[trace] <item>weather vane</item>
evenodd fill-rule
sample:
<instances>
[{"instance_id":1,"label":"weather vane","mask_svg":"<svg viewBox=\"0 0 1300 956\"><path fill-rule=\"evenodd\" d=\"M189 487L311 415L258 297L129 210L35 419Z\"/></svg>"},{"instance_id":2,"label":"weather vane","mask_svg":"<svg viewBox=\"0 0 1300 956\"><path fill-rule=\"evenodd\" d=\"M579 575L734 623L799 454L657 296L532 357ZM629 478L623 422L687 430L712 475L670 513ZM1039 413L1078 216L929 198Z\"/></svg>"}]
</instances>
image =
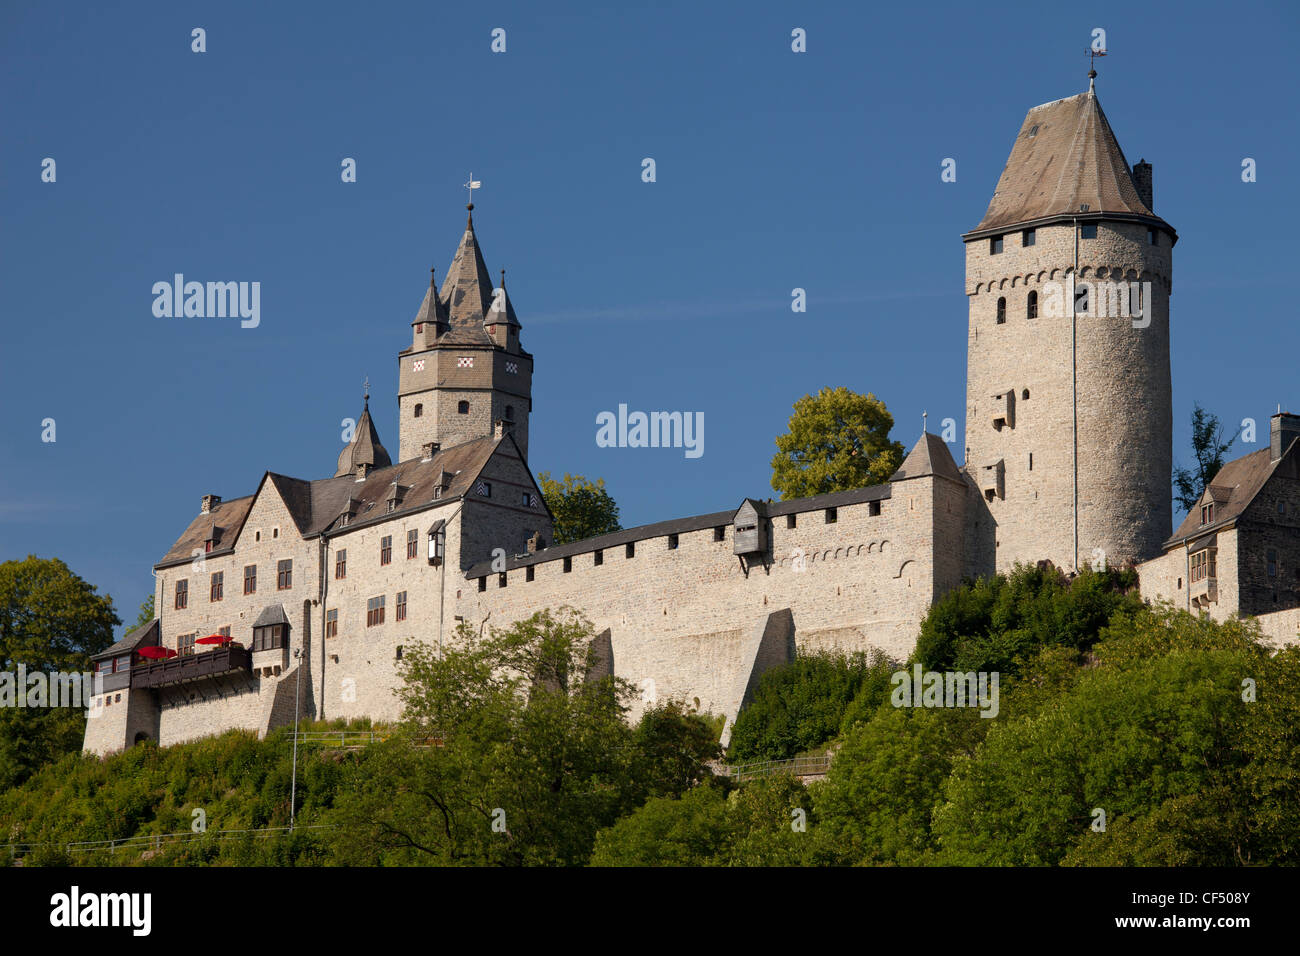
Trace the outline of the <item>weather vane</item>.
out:
<instances>
[{"instance_id":1,"label":"weather vane","mask_svg":"<svg viewBox=\"0 0 1300 956\"><path fill-rule=\"evenodd\" d=\"M473 204L472 200L473 196L473 190L481 187L481 182L473 179L472 172L470 173L470 179L463 187L469 191L469 200L468 205L471 210L473 208Z\"/></svg>"},{"instance_id":2,"label":"weather vane","mask_svg":"<svg viewBox=\"0 0 1300 956\"><path fill-rule=\"evenodd\" d=\"M1108 55L1105 49L1098 50L1091 47L1086 51L1090 58L1090 69L1088 74L1090 82L1090 93L1094 88L1094 82L1097 75L1095 68L1095 58L1102 57Z\"/></svg>"}]
</instances>

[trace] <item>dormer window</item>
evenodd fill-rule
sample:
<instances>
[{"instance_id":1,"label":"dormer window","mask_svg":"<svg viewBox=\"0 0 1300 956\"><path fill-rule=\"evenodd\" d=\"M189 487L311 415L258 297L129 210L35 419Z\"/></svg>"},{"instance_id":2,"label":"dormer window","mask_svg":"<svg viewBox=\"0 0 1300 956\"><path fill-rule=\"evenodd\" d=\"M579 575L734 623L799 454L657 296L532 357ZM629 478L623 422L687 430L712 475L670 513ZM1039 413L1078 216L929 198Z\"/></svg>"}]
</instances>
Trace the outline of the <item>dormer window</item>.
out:
<instances>
[{"instance_id":1,"label":"dormer window","mask_svg":"<svg viewBox=\"0 0 1300 956\"><path fill-rule=\"evenodd\" d=\"M1201 507L1201 525L1212 523L1214 519L1214 506L1213 502L1208 502Z\"/></svg>"}]
</instances>

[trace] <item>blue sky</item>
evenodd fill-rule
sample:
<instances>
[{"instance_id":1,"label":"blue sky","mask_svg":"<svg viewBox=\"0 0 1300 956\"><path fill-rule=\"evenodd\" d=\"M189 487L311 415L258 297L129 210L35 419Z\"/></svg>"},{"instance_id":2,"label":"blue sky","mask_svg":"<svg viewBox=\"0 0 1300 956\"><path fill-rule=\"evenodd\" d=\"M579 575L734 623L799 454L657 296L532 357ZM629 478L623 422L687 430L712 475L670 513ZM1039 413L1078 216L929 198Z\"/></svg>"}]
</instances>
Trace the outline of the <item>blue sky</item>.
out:
<instances>
[{"instance_id":1,"label":"blue sky","mask_svg":"<svg viewBox=\"0 0 1300 956\"><path fill-rule=\"evenodd\" d=\"M202 493L249 494L265 469L307 478L332 475L344 417L358 415L364 375L382 440L396 451L396 352L406 346L431 265L445 272L464 225L465 179L479 178L475 223L491 271L505 267L525 346L536 358L530 461L534 469L605 477L627 526L734 506L745 496L771 496L769 462L796 398L830 384L874 393L888 404L905 445L946 416L964 422L966 314L961 235L980 220L1027 108L1085 90L1092 28L1105 28L1110 55L1099 62L1098 94L1129 160L1154 163L1156 210L1179 230L1172 301L1175 458L1186 462L1193 400L1233 423L1255 416L1263 439L1276 404L1300 410L1293 270L1298 257L1294 55L1300 17L1294 4L1097 3L1089 5L706 3L39 4L5 1L0 20L0 557L56 556L112 596L126 621L152 589L150 568L194 516ZM236 319L156 319L151 286L180 272L193 279L261 282L261 326L243 330ZM632 409L703 411L706 451L597 448L595 416L622 403ZM1241 183L1242 157L1258 161L1258 182ZM357 159L357 183L340 182L342 158ZM791 313L792 288L807 289L808 312ZM943 158L957 159L957 183L940 182ZM206 29L207 53L191 53L192 28ZM807 53L790 51L793 28L807 30ZM655 158L657 182L641 182L642 158ZM506 53L491 52L492 29L506 29ZM43 158L56 159L57 182L41 182ZM41 442L44 418L56 419L57 442Z\"/></svg>"}]
</instances>

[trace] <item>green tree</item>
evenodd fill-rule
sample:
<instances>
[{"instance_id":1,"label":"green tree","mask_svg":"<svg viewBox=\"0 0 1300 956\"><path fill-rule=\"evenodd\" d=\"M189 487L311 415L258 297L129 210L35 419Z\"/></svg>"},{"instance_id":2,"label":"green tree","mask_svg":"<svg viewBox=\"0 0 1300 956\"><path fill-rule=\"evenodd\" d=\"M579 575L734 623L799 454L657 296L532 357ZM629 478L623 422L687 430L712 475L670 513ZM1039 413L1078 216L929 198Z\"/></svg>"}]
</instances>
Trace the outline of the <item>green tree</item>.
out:
<instances>
[{"instance_id":1,"label":"green tree","mask_svg":"<svg viewBox=\"0 0 1300 956\"><path fill-rule=\"evenodd\" d=\"M554 519L554 544L563 544L621 530L618 505L606 490L603 477L593 482L580 475L565 474L562 482L554 480L548 472L541 472L537 478L545 501Z\"/></svg>"},{"instance_id":2,"label":"green tree","mask_svg":"<svg viewBox=\"0 0 1300 956\"><path fill-rule=\"evenodd\" d=\"M131 631L148 624L156 617L155 608L155 596L151 593L147 598L140 606L137 618L135 622L126 629L128 633Z\"/></svg>"},{"instance_id":3,"label":"green tree","mask_svg":"<svg viewBox=\"0 0 1300 956\"><path fill-rule=\"evenodd\" d=\"M96 588L72 572L62 560L29 557L22 561L12 560L0 564L0 670L14 673L21 662L28 672L84 673L90 670L89 656L111 645L114 627L121 622L114 610L111 597L96 593ZM4 706L0 708L0 789L16 786L44 764L81 747L84 737L86 710L72 707L24 707ZM27 688L13 687L14 694L26 693Z\"/></svg>"},{"instance_id":4,"label":"green tree","mask_svg":"<svg viewBox=\"0 0 1300 956\"><path fill-rule=\"evenodd\" d=\"M1219 416L1206 412L1197 402L1194 406L1192 418L1192 444L1195 466L1191 469L1176 465L1173 473L1174 499L1183 512L1188 512L1195 507L1205 490L1223 466L1225 455L1240 433L1240 429L1225 441Z\"/></svg>"},{"instance_id":5,"label":"green tree","mask_svg":"<svg viewBox=\"0 0 1300 956\"><path fill-rule=\"evenodd\" d=\"M872 394L860 395L842 387L821 389L816 396L807 395L795 402L787 433L776 437L778 452L772 459L772 486L785 500L865 487L887 481L902 463L904 452L903 444L888 439L894 420L884 404Z\"/></svg>"}]
</instances>

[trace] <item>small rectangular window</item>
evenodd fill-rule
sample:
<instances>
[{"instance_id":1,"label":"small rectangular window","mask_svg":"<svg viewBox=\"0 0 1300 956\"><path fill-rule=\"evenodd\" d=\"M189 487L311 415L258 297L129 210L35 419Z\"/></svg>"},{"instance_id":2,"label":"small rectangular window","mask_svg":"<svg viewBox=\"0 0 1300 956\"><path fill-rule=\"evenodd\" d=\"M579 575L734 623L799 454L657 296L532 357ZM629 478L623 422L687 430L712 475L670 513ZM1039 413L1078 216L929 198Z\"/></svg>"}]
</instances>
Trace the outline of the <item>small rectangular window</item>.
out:
<instances>
[{"instance_id":1,"label":"small rectangular window","mask_svg":"<svg viewBox=\"0 0 1300 956\"><path fill-rule=\"evenodd\" d=\"M292 589L292 559L288 559L279 561L277 567L277 590L283 590Z\"/></svg>"},{"instance_id":2,"label":"small rectangular window","mask_svg":"<svg viewBox=\"0 0 1300 956\"><path fill-rule=\"evenodd\" d=\"M1159 246L1159 234L1157 230L1153 228L1148 228L1148 239L1149 245L1155 246Z\"/></svg>"},{"instance_id":3,"label":"small rectangular window","mask_svg":"<svg viewBox=\"0 0 1300 956\"><path fill-rule=\"evenodd\" d=\"M507 587L507 572L502 572L498 574L498 588L503 588Z\"/></svg>"},{"instance_id":4,"label":"small rectangular window","mask_svg":"<svg viewBox=\"0 0 1300 956\"><path fill-rule=\"evenodd\" d=\"M832 507L825 509L825 524L837 523L837 509Z\"/></svg>"},{"instance_id":5,"label":"small rectangular window","mask_svg":"<svg viewBox=\"0 0 1300 956\"><path fill-rule=\"evenodd\" d=\"M1080 237L1086 240L1097 239L1097 223L1086 223L1081 225L1080 230Z\"/></svg>"},{"instance_id":6,"label":"small rectangular window","mask_svg":"<svg viewBox=\"0 0 1300 956\"><path fill-rule=\"evenodd\" d=\"M486 576L478 577L478 592L486 592Z\"/></svg>"},{"instance_id":7,"label":"small rectangular window","mask_svg":"<svg viewBox=\"0 0 1300 956\"><path fill-rule=\"evenodd\" d=\"M327 610L325 636L328 638L336 637L338 626L338 609Z\"/></svg>"},{"instance_id":8,"label":"small rectangular window","mask_svg":"<svg viewBox=\"0 0 1300 956\"><path fill-rule=\"evenodd\" d=\"M882 503L879 501L871 501L869 504L869 516L873 517L881 515L882 507Z\"/></svg>"},{"instance_id":9,"label":"small rectangular window","mask_svg":"<svg viewBox=\"0 0 1300 956\"><path fill-rule=\"evenodd\" d=\"M526 567L526 582L532 582L535 577L535 570L534 566L530 565Z\"/></svg>"},{"instance_id":10,"label":"small rectangular window","mask_svg":"<svg viewBox=\"0 0 1300 956\"><path fill-rule=\"evenodd\" d=\"M224 572L212 572L210 579L210 602L218 602L222 600L224 595Z\"/></svg>"},{"instance_id":11,"label":"small rectangular window","mask_svg":"<svg viewBox=\"0 0 1300 956\"><path fill-rule=\"evenodd\" d=\"M675 534L668 535L667 545L669 550L677 549L679 544L679 536Z\"/></svg>"},{"instance_id":12,"label":"small rectangular window","mask_svg":"<svg viewBox=\"0 0 1300 956\"><path fill-rule=\"evenodd\" d=\"M628 542L625 546L625 559L632 559L635 555L635 542Z\"/></svg>"},{"instance_id":13,"label":"small rectangular window","mask_svg":"<svg viewBox=\"0 0 1300 956\"><path fill-rule=\"evenodd\" d=\"M190 656L194 654L196 633L190 633L178 636L178 656Z\"/></svg>"},{"instance_id":14,"label":"small rectangular window","mask_svg":"<svg viewBox=\"0 0 1300 956\"><path fill-rule=\"evenodd\" d=\"M714 529L713 540L716 542L725 542L726 532L725 526L716 526Z\"/></svg>"},{"instance_id":15,"label":"small rectangular window","mask_svg":"<svg viewBox=\"0 0 1300 956\"><path fill-rule=\"evenodd\" d=\"M392 535L381 538L381 566L390 564L392 559Z\"/></svg>"},{"instance_id":16,"label":"small rectangular window","mask_svg":"<svg viewBox=\"0 0 1300 956\"><path fill-rule=\"evenodd\" d=\"M797 526L797 515L793 513L786 516L786 529L795 529Z\"/></svg>"},{"instance_id":17,"label":"small rectangular window","mask_svg":"<svg viewBox=\"0 0 1300 956\"><path fill-rule=\"evenodd\" d=\"M603 551L598 549L594 553L593 560L594 566L598 566L603 565Z\"/></svg>"},{"instance_id":18,"label":"small rectangular window","mask_svg":"<svg viewBox=\"0 0 1300 956\"><path fill-rule=\"evenodd\" d=\"M1277 576L1277 555L1275 550L1269 550L1267 553L1267 573L1270 578Z\"/></svg>"},{"instance_id":19,"label":"small rectangular window","mask_svg":"<svg viewBox=\"0 0 1300 956\"><path fill-rule=\"evenodd\" d=\"M188 596L188 580L178 580L175 586L175 595L174 608L178 610L187 608Z\"/></svg>"},{"instance_id":20,"label":"small rectangular window","mask_svg":"<svg viewBox=\"0 0 1300 956\"><path fill-rule=\"evenodd\" d=\"M410 529L407 533L407 559L417 558L419 549L418 529Z\"/></svg>"},{"instance_id":21,"label":"small rectangular window","mask_svg":"<svg viewBox=\"0 0 1300 956\"><path fill-rule=\"evenodd\" d=\"M407 591L397 592L396 599L396 620L400 622L405 620L407 616Z\"/></svg>"},{"instance_id":22,"label":"small rectangular window","mask_svg":"<svg viewBox=\"0 0 1300 956\"><path fill-rule=\"evenodd\" d=\"M1003 237L999 236L990 238L990 254L999 254L1003 252L1004 244Z\"/></svg>"},{"instance_id":23,"label":"small rectangular window","mask_svg":"<svg viewBox=\"0 0 1300 956\"><path fill-rule=\"evenodd\" d=\"M243 593L247 595L256 593L256 565L250 565L244 567L244 588Z\"/></svg>"},{"instance_id":24,"label":"small rectangular window","mask_svg":"<svg viewBox=\"0 0 1300 956\"><path fill-rule=\"evenodd\" d=\"M1023 231L1023 246L1028 247L1036 245L1036 229L1028 229Z\"/></svg>"},{"instance_id":25,"label":"small rectangular window","mask_svg":"<svg viewBox=\"0 0 1300 956\"><path fill-rule=\"evenodd\" d=\"M385 609L385 596L378 596L368 600L367 605L367 627L382 625L384 623Z\"/></svg>"},{"instance_id":26,"label":"small rectangular window","mask_svg":"<svg viewBox=\"0 0 1300 956\"><path fill-rule=\"evenodd\" d=\"M346 579L346 549L340 549L336 554L335 579Z\"/></svg>"},{"instance_id":27,"label":"small rectangular window","mask_svg":"<svg viewBox=\"0 0 1300 956\"><path fill-rule=\"evenodd\" d=\"M571 557L563 557L563 573L567 573L571 572L572 568L572 561Z\"/></svg>"}]
</instances>

